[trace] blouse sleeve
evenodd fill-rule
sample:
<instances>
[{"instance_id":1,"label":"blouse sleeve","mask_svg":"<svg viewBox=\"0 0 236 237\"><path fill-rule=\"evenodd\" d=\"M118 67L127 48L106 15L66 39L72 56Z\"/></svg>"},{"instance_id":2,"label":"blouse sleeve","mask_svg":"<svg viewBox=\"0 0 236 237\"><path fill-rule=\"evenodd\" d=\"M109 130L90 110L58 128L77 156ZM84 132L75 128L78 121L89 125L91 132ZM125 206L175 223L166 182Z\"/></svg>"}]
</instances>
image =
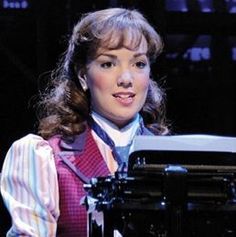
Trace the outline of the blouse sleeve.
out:
<instances>
[{"instance_id":1,"label":"blouse sleeve","mask_svg":"<svg viewBox=\"0 0 236 237\"><path fill-rule=\"evenodd\" d=\"M59 214L59 196L57 174L52 149L47 142L40 137L39 136L31 134L13 143L13 144L9 150L3 164L1 180L1 191L5 205L10 213L12 218L12 227L8 232L7 236L37 236L44 237L51 236L56 236L56 225Z\"/></svg>"}]
</instances>

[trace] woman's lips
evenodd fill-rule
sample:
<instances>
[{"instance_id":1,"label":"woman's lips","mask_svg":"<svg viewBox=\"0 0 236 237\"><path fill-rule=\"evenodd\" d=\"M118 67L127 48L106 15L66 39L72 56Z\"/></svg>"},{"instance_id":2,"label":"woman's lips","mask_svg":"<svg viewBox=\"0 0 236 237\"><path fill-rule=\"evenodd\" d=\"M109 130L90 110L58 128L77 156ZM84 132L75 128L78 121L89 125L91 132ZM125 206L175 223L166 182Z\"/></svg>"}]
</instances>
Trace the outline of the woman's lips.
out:
<instances>
[{"instance_id":1,"label":"woman's lips","mask_svg":"<svg viewBox=\"0 0 236 237\"><path fill-rule=\"evenodd\" d=\"M113 96L120 104L125 105L130 105L134 100L135 94L132 92L117 92L119 93L114 93Z\"/></svg>"}]
</instances>

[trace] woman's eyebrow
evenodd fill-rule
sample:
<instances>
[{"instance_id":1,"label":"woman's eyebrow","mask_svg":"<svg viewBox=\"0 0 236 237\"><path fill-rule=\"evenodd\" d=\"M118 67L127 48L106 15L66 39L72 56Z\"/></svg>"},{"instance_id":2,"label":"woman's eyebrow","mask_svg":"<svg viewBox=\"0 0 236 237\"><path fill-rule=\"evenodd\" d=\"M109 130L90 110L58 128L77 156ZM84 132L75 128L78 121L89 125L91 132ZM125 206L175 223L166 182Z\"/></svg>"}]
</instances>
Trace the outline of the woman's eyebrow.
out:
<instances>
[{"instance_id":1,"label":"woman's eyebrow","mask_svg":"<svg viewBox=\"0 0 236 237\"><path fill-rule=\"evenodd\" d=\"M113 54L107 53L102 53L96 56L96 58L97 58L101 56L109 57L115 59L117 59L117 56ZM145 52L139 52L141 53L137 53L132 56L135 58L145 55L143 56L147 56L147 53Z\"/></svg>"},{"instance_id":2,"label":"woman's eyebrow","mask_svg":"<svg viewBox=\"0 0 236 237\"><path fill-rule=\"evenodd\" d=\"M98 55L97 55L96 59L97 58L101 56L104 56L109 57L115 59L117 58L117 56L113 54L106 53L102 53Z\"/></svg>"},{"instance_id":3,"label":"woman's eyebrow","mask_svg":"<svg viewBox=\"0 0 236 237\"><path fill-rule=\"evenodd\" d=\"M147 53L145 52L142 52L134 54L135 59L136 58L140 56L144 56L142 55L147 56Z\"/></svg>"},{"instance_id":4,"label":"woman's eyebrow","mask_svg":"<svg viewBox=\"0 0 236 237\"><path fill-rule=\"evenodd\" d=\"M99 57L105 57L110 58L106 60L116 60L114 61L118 60L118 56L114 54L110 53L102 52L100 53L99 53L89 60L88 59L87 64L89 64L94 60L99 60ZM146 51L142 52L143 51L135 53L134 52L134 56L133 54L132 56L129 60L129 61L133 61L132 62L138 58L142 56L148 57L147 58L147 59L149 63L149 58ZM100 60L102 60L101 58Z\"/></svg>"}]
</instances>

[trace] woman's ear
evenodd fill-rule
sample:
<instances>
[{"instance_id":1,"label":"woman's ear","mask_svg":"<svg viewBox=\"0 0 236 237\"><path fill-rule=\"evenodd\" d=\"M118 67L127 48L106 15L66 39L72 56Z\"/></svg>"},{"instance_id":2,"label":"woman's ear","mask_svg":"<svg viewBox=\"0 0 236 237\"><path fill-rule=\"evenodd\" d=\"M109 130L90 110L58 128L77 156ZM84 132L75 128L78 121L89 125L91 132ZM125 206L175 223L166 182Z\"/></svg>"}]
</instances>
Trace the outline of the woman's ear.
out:
<instances>
[{"instance_id":1,"label":"woman's ear","mask_svg":"<svg viewBox=\"0 0 236 237\"><path fill-rule=\"evenodd\" d=\"M81 69L78 74L78 76L81 86L84 91L87 91L88 90L87 79L86 75Z\"/></svg>"}]
</instances>

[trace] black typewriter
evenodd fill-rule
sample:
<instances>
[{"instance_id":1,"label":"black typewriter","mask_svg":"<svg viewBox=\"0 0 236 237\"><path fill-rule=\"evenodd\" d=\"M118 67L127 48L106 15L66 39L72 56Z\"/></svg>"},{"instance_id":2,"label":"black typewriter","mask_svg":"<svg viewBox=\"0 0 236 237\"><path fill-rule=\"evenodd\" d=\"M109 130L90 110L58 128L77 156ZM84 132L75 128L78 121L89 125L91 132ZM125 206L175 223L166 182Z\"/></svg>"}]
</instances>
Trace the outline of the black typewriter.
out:
<instances>
[{"instance_id":1,"label":"black typewriter","mask_svg":"<svg viewBox=\"0 0 236 237\"><path fill-rule=\"evenodd\" d=\"M141 136L136 138L131 149L128 166L125 164L112 176L92 178L90 184L84 186L87 193L85 200L89 218L88 229L89 237L194 237L199 236L229 237L236 236L236 155L236 138L232 137L211 136L205 135L188 135L184 136Z\"/></svg>"}]
</instances>

